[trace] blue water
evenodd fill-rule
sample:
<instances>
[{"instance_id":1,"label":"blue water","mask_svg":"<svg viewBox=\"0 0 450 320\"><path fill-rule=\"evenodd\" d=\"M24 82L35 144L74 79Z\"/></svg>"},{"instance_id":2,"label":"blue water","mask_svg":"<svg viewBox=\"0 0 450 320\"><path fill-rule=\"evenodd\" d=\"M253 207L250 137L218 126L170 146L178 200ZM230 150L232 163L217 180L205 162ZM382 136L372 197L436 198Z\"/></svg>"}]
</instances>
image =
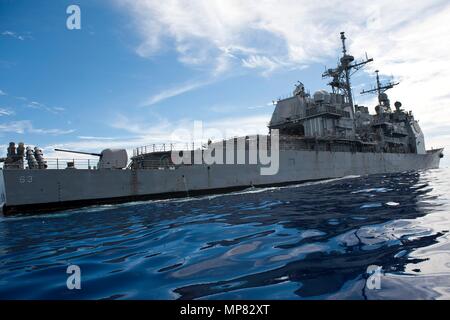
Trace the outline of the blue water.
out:
<instances>
[{"instance_id":1,"label":"blue water","mask_svg":"<svg viewBox=\"0 0 450 320\"><path fill-rule=\"evenodd\" d=\"M450 298L450 169L439 169L420 172L409 172L400 174L352 177L286 187L251 189L231 194L196 198L141 202L118 205L92 207L43 215L0 218L0 298L7 299L273 299L425 299ZM81 268L81 290L68 290L66 286L66 268L73 263ZM368 285L367 268L372 265L381 267L378 290Z\"/></svg>"}]
</instances>

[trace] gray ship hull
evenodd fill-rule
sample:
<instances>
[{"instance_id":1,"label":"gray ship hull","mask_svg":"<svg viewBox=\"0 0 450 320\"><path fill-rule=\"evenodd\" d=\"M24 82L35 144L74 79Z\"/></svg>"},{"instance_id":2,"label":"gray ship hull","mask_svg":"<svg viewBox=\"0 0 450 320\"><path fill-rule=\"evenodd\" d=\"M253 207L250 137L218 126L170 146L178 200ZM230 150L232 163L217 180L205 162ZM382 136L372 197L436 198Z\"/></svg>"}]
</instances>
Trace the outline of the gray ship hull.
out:
<instances>
[{"instance_id":1,"label":"gray ship hull","mask_svg":"<svg viewBox=\"0 0 450 320\"><path fill-rule=\"evenodd\" d=\"M198 194L219 193L242 189L254 186L282 185L307 181L342 177L352 175L363 175L389 173L438 168L443 149L435 149L422 154L373 153L314 151L300 151L292 150L280 151L280 165L277 175L260 175L260 165L196 165L162 169L122 170L90 170L86 169L44 170L0 170L0 204L5 215L20 212L28 212L51 211L66 208L71 208L94 204L114 203L148 199L193 196Z\"/></svg>"}]
</instances>

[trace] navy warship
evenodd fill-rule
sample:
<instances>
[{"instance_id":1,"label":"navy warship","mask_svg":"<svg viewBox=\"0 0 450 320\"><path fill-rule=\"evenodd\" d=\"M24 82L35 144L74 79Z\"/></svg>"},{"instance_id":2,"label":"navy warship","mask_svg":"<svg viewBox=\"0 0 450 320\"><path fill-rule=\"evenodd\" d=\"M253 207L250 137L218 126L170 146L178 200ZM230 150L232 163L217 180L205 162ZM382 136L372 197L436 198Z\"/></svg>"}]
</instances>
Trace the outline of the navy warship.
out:
<instances>
[{"instance_id":1,"label":"navy warship","mask_svg":"<svg viewBox=\"0 0 450 320\"><path fill-rule=\"evenodd\" d=\"M321 77L330 79L331 91L320 90L311 95L299 81L290 97L278 100L268 126L268 134L237 137L196 147L178 149L169 144L159 148L152 146L135 148L129 161L126 149L106 149L99 153L90 153L68 150L57 151L86 154L99 158L97 163L80 168L75 160L64 163L56 161L56 167L50 167L40 148L10 143L0 171L0 205L5 215L23 212L42 212L93 205L178 197L188 197L203 194L222 193L254 187L283 185L355 175L366 175L438 168L443 148L426 150L423 132L411 111L405 111L397 100L392 107L386 91L399 84L393 82L381 83L377 70L375 88L360 92L364 94L376 93L378 100L374 114L370 113L368 107L354 104L351 82L352 74L374 60L367 57L359 62L347 52L345 34L341 32L342 54L336 67L325 71ZM263 151L278 161L275 170L269 170L259 151ZM213 157L216 161L208 161L206 155Z\"/></svg>"}]
</instances>

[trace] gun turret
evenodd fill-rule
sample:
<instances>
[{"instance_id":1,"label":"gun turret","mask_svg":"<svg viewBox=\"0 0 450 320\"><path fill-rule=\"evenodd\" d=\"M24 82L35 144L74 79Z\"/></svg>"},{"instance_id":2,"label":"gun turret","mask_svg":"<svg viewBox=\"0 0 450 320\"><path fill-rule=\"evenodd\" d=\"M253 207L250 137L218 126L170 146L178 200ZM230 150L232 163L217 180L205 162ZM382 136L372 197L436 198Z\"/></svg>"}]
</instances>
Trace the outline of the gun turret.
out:
<instances>
[{"instance_id":1,"label":"gun turret","mask_svg":"<svg viewBox=\"0 0 450 320\"><path fill-rule=\"evenodd\" d=\"M94 153L78 151L59 149L53 149L56 151L66 152L80 154L96 156L100 157L98 165L98 169L122 169L126 167L128 162L128 158L127 153L125 149L105 149L100 153Z\"/></svg>"},{"instance_id":2,"label":"gun turret","mask_svg":"<svg viewBox=\"0 0 450 320\"><path fill-rule=\"evenodd\" d=\"M96 156L101 157L102 155L103 154L95 153L86 152L70 150L60 149L53 149L56 151L71 153L80 154Z\"/></svg>"}]
</instances>

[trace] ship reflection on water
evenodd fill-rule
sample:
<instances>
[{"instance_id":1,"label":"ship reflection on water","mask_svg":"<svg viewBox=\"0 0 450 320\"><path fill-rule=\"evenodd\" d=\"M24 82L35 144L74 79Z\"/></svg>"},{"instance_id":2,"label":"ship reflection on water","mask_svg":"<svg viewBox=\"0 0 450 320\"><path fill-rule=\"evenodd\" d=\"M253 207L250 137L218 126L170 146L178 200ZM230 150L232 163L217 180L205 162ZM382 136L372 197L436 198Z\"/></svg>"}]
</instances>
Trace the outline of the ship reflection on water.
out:
<instances>
[{"instance_id":1,"label":"ship reflection on water","mask_svg":"<svg viewBox=\"0 0 450 320\"><path fill-rule=\"evenodd\" d=\"M0 298L18 299L22 298L91 299L113 298L134 299L371 299L390 298L405 299L450 297L450 244L448 233L450 226L449 182L450 174L448 168L428 171L338 179L295 186L247 190L227 195L93 207L46 215L13 217L0 219ZM66 289L66 267L71 264L79 265L82 271L82 290ZM382 267L379 291L367 287L367 268L372 265Z\"/></svg>"}]
</instances>

